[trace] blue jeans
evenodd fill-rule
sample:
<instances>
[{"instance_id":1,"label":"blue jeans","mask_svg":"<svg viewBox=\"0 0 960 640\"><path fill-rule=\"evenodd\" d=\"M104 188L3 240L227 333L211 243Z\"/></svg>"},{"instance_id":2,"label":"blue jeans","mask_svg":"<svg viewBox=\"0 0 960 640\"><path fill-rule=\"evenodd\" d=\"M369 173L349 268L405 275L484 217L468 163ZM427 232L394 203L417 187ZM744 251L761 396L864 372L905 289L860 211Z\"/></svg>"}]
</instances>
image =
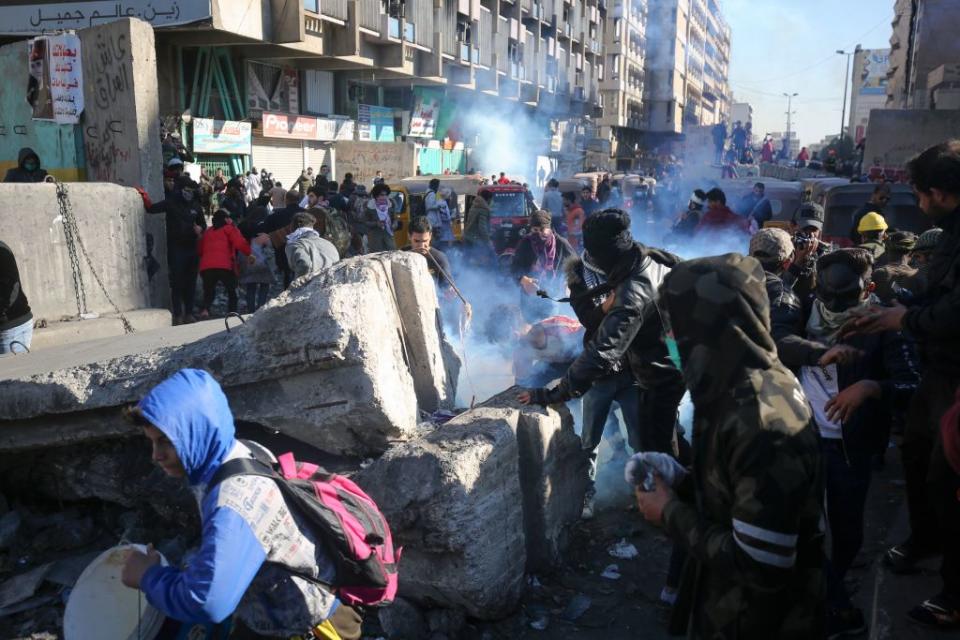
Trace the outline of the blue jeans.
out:
<instances>
[{"instance_id":1,"label":"blue jeans","mask_svg":"<svg viewBox=\"0 0 960 640\"><path fill-rule=\"evenodd\" d=\"M0 357L17 353L23 353L27 352L30 346L33 332L33 319L30 320L6 330L0 331Z\"/></svg>"},{"instance_id":2,"label":"blue jeans","mask_svg":"<svg viewBox=\"0 0 960 640\"><path fill-rule=\"evenodd\" d=\"M640 413L640 390L630 372L621 372L596 381L582 397L582 408L583 418L581 436L583 450L588 452L590 467L589 472L591 480L595 479L597 470L596 461L597 455L596 451L608 422L612 421L614 430L616 427L616 418L611 411L614 401L619 406L626 428L629 446L635 451L640 451L641 440L639 431Z\"/></svg>"},{"instance_id":3,"label":"blue jeans","mask_svg":"<svg viewBox=\"0 0 960 640\"><path fill-rule=\"evenodd\" d=\"M848 451L845 456L839 439L821 439L821 454L825 471L826 511L832 546L827 566L827 602L832 608L845 609L853 607L844 586L844 578L862 545L863 535L864 510L871 477L871 453L861 451Z\"/></svg>"}]
</instances>

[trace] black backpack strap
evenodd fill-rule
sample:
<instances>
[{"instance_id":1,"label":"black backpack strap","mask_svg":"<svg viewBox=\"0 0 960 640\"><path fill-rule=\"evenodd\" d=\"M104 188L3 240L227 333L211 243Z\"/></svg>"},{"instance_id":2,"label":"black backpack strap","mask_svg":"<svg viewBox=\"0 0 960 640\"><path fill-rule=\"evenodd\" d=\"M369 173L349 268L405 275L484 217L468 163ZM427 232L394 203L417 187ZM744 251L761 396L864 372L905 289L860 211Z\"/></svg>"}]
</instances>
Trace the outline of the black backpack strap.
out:
<instances>
[{"instance_id":1,"label":"black backpack strap","mask_svg":"<svg viewBox=\"0 0 960 640\"><path fill-rule=\"evenodd\" d=\"M275 480L279 479L275 471L268 465L258 460L247 458L236 458L228 461L222 464L208 483L208 488L211 488L221 483L229 478L240 475L249 475L265 477Z\"/></svg>"}]
</instances>

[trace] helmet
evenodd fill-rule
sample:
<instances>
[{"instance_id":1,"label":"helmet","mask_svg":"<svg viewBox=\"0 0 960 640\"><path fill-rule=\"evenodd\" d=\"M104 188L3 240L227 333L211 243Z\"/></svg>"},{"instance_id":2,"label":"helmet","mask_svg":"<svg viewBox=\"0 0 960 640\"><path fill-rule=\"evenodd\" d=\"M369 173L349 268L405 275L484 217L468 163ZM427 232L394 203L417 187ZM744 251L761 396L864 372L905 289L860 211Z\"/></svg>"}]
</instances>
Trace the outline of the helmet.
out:
<instances>
[{"instance_id":1,"label":"helmet","mask_svg":"<svg viewBox=\"0 0 960 640\"><path fill-rule=\"evenodd\" d=\"M885 231L888 227L888 226L883 216L875 212L869 212L861 218L857 228L858 233L881 231Z\"/></svg>"},{"instance_id":2,"label":"helmet","mask_svg":"<svg viewBox=\"0 0 960 640\"><path fill-rule=\"evenodd\" d=\"M932 251L938 243L943 231L941 228L934 227L923 232L918 238L913 251Z\"/></svg>"}]
</instances>

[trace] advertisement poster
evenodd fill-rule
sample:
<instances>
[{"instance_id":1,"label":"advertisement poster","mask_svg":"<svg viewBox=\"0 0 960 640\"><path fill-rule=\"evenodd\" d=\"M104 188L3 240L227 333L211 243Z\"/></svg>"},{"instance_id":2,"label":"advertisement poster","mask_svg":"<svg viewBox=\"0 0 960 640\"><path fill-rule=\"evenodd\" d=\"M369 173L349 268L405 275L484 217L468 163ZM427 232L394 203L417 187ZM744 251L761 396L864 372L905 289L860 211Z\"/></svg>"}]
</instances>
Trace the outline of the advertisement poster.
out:
<instances>
[{"instance_id":1,"label":"advertisement poster","mask_svg":"<svg viewBox=\"0 0 960 640\"><path fill-rule=\"evenodd\" d=\"M248 155L251 151L252 127L250 122L223 121L204 118L193 118L193 150L199 153Z\"/></svg>"},{"instance_id":2,"label":"advertisement poster","mask_svg":"<svg viewBox=\"0 0 960 640\"><path fill-rule=\"evenodd\" d=\"M358 139L370 141L391 142L395 140L393 109L391 108L360 104L358 108L358 117L357 121Z\"/></svg>"},{"instance_id":3,"label":"advertisement poster","mask_svg":"<svg viewBox=\"0 0 960 640\"><path fill-rule=\"evenodd\" d=\"M300 109L299 100L299 86L297 70L289 67L284 68L277 66L250 61L247 65L247 105L249 111L272 111L290 113L298 113Z\"/></svg>"},{"instance_id":4,"label":"advertisement poster","mask_svg":"<svg viewBox=\"0 0 960 640\"><path fill-rule=\"evenodd\" d=\"M861 80L860 95L886 95L887 73L889 66L889 50L872 50L868 51L863 63L863 68L861 74Z\"/></svg>"},{"instance_id":5,"label":"advertisement poster","mask_svg":"<svg viewBox=\"0 0 960 640\"><path fill-rule=\"evenodd\" d=\"M79 37L74 34L59 35L36 38L30 41L28 48L28 62L30 70L27 99L33 109L33 119L51 120L60 124L77 124L84 108L83 85L81 58L81 45Z\"/></svg>"},{"instance_id":6,"label":"advertisement poster","mask_svg":"<svg viewBox=\"0 0 960 640\"><path fill-rule=\"evenodd\" d=\"M430 138L434 137L441 100L440 92L415 88L415 103L410 122L410 136Z\"/></svg>"}]
</instances>

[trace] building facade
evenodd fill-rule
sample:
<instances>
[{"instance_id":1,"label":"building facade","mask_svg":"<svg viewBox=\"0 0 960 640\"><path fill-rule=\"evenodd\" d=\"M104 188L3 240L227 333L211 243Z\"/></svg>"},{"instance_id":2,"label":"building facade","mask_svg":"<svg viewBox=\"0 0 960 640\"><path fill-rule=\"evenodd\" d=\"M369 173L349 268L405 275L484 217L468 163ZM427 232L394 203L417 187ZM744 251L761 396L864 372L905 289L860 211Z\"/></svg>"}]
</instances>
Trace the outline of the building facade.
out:
<instances>
[{"instance_id":1,"label":"building facade","mask_svg":"<svg viewBox=\"0 0 960 640\"><path fill-rule=\"evenodd\" d=\"M603 45L605 60L604 77L600 84L601 95L603 100L603 115L599 120L599 136L610 141L611 156L617 168L630 169L637 148L641 141L644 126L643 111L643 100L645 79L646 31L648 5L646 0L613 0L608 9Z\"/></svg>"},{"instance_id":2,"label":"building facade","mask_svg":"<svg viewBox=\"0 0 960 640\"><path fill-rule=\"evenodd\" d=\"M927 109L935 107L933 89L939 88L944 74L930 75L941 66L960 63L960 40L956 36L958 9L956 0L896 0L894 7L893 31L890 40L890 53L886 92L886 108L899 109ZM931 81L939 84L930 85Z\"/></svg>"},{"instance_id":3,"label":"building facade","mask_svg":"<svg viewBox=\"0 0 960 640\"><path fill-rule=\"evenodd\" d=\"M234 171L252 165L280 167L286 183L304 167L338 163L334 148L363 145L359 180L370 178L380 157L387 165L390 153L415 157L409 173L422 164L417 158L445 154L437 169L465 170L470 163L468 152L485 121L467 122L464 113L486 112L502 123L517 119L535 131L525 139L525 152L550 159L551 165L581 166L601 111L600 81L604 74L602 48L606 9L603 0L301 0L283 3L254 0L128 0L122 13L98 14L98 21L138 16L155 26L160 106L164 123L190 137L198 119L253 123L250 153L204 159ZM43 31L48 3L22 2L0 6L0 34L26 37ZM53 15L62 29L87 27L87 20L63 23L63 8L81 16L88 2L59 2ZM387 151L394 145L405 145L404 151ZM529 166L525 175L532 175L538 167ZM448 161L459 149L460 159Z\"/></svg>"},{"instance_id":4,"label":"building facade","mask_svg":"<svg viewBox=\"0 0 960 640\"><path fill-rule=\"evenodd\" d=\"M663 134L680 134L686 126L708 126L721 121L729 122L731 101L729 85L730 29L723 17L718 0L651 0L648 14L645 95L645 127L648 132Z\"/></svg>"}]
</instances>

